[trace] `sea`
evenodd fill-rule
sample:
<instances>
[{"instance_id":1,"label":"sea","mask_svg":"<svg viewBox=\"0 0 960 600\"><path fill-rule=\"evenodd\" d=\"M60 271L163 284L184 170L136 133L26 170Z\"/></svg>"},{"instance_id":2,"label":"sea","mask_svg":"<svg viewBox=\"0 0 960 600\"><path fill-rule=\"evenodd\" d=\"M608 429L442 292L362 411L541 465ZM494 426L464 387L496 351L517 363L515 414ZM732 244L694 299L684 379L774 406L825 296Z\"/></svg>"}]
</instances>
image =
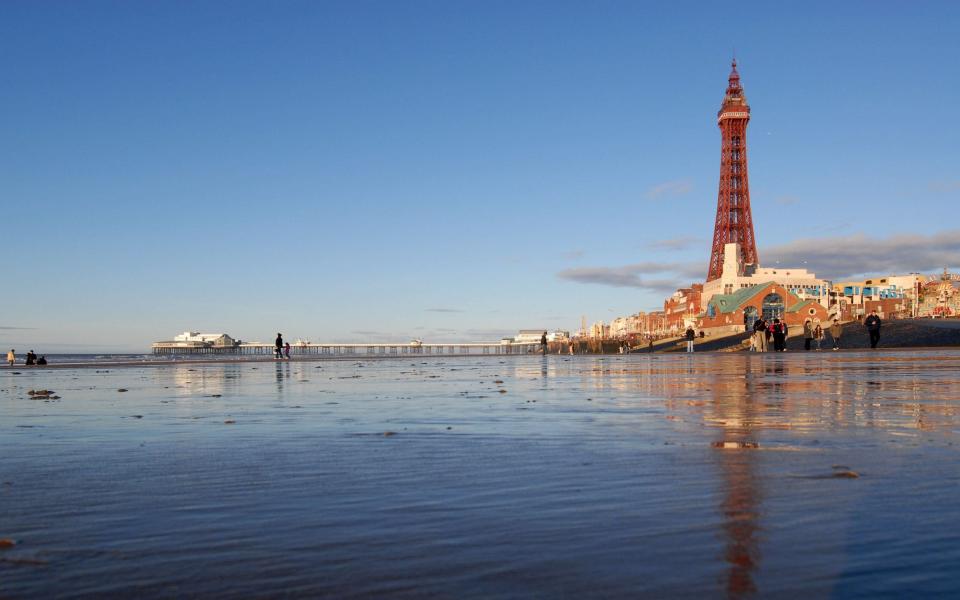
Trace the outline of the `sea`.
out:
<instances>
[{"instance_id":1,"label":"sea","mask_svg":"<svg viewBox=\"0 0 960 600\"><path fill-rule=\"evenodd\" d=\"M53 369L0 368L0 598L960 598L960 501L960 349L930 350L586 356L422 357L384 359L153 363L150 355L70 356L87 366Z\"/></svg>"}]
</instances>

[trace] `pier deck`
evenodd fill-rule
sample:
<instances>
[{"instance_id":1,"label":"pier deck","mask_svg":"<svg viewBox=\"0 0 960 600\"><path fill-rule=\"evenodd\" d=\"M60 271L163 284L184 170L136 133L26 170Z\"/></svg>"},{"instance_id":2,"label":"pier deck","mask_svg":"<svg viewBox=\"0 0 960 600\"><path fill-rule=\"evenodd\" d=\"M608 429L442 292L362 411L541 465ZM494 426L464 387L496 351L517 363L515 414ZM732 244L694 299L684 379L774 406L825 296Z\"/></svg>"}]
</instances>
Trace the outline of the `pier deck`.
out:
<instances>
[{"instance_id":1,"label":"pier deck","mask_svg":"<svg viewBox=\"0 0 960 600\"><path fill-rule=\"evenodd\" d=\"M530 343L470 342L466 343L405 344L397 343L390 344L374 343L309 343L291 344L290 351L292 355L333 356L395 356L418 355L466 356L473 355L513 355L534 353L540 351L540 343ZM160 342L153 344L152 350L155 355L273 355L276 346L268 343L243 343L233 346L204 346L192 344L180 344L173 342Z\"/></svg>"}]
</instances>

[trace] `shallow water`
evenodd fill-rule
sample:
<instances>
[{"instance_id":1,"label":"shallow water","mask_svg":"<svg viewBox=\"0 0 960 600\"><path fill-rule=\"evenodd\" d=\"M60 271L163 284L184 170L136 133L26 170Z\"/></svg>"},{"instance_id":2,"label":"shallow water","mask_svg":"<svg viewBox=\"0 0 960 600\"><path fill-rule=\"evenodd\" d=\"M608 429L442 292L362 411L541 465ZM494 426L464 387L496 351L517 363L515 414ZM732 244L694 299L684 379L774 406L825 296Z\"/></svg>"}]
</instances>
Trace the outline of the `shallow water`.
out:
<instances>
[{"instance_id":1,"label":"shallow water","mask_svg":"<svg viewBox=\"0 0 960 600\"><path fill-rule=\"evenodd\" d=\"M210 364L0 373L0 536L18 543L0 551L0 596L25 597L491 597L939 597L960 595L955 565L960 564L960 465L960 350L921 352L535 357ZM60 400L31 400L28 389L54 389Z\"/></svg>"}]
</instances>

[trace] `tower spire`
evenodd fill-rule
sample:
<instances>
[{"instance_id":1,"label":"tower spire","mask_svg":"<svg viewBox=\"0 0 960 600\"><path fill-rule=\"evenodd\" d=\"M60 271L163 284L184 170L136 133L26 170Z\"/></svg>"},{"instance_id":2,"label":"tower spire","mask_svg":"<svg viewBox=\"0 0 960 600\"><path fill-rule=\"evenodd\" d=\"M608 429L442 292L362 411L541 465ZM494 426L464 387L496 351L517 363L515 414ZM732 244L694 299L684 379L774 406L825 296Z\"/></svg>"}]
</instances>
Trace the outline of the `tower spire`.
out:
<instances>
[{"instance_id":1,"label":"tower spire","mask_svg":"<svg viewBox=\"0 0 960 600\"><path fill-rule=\"evenodd\" d=\"M719 278L722 274L724 258L724 246L729 243L736 243L740 245L739 261L743 264L759 264L750 206L747 163L746 130L750 117L750 108L745 99L735 56L731 62L731 72L728 79L728 85L718 117L718 125L721 131L721 163L717 210L711 256L708 268L707 282Z\"/></svg>"}]
</instances>

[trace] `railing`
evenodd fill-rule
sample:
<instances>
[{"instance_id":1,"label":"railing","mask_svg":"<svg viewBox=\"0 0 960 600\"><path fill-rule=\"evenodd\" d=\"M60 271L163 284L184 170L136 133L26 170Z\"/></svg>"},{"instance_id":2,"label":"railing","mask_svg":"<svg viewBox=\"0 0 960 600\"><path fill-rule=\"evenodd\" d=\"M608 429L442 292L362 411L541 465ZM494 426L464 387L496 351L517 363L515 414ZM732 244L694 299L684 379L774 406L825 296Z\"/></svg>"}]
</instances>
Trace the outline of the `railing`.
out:
<instances>
[{"instance_id":1,"label":"railing","mask_svg":"<svg viewBox=\"0 0 960 600\"><path fill-rule=\"evenodd\" d=\"M536 353L542 349L539 343L470 342L472 343L418 344L379 344L313 343L290 345L290 355L325 357L348 356L379 357L425 355L429 356L472 355L515 355ZM264 343L245 343L231 347L187 347L175 344L155 343L152 353L162 355L222 354L257 355L274 355L275 345Z\"/></svg>"}]
</instances>

